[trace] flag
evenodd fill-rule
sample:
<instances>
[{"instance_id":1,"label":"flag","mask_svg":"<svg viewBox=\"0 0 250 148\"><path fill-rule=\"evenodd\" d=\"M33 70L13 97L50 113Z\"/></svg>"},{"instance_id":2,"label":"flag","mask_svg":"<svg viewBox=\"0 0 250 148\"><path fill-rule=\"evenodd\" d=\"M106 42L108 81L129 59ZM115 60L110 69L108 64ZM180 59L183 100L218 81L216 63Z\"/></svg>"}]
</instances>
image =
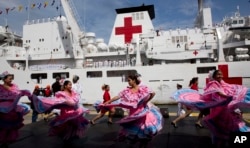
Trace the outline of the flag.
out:
<instances>
[{"instance_id":1,"label":"flag","mask_svg":"<svg viewBox=\"0 0 250 148\"><path fill-rule=\"evenodd\" d=\"M9 10L13 11L16 7L14 7Z\"/></svg>"},{"instance_id":2,"label":"flag","mask_svg":"<svg viewBox=\"0 0 250 148\"><path fill-rule=\"evenodd\" d=\"M8 14L10 8L6 8L6 14Z\"/></svg>"},{"instance_id":3,"label":"flag","mask_svg":"<svg viewBox=\"0 0 250 148\"><path fill-rule=\"evenodd\" d=\"M36 5L37 4L32 4L31 6L32 10Z\"/></svg>"},{"instance_id":4,"label":"flag","mask_svg":"<svg viewBox=\"0 0 250 148\"><path fill-rule=\"evenodd\" d=\"M44 1L44 9L48 4L47 0L45 3Z\"/></svg>"},{"instance_id":5,"label":"flag","mask_svg":"<svg viewBox=\"0 0 250 148\"><path fill-rule=\"evenodd\" d=\"M55 3L55 0L53 0L51 5L52 7Z\"/></svg>"},{"instance_id":6,"label":"flag","mask_svg":"<svg viewBox=\"0 0 250 148\"><path fill-rule=\"evenodd\" d=\"M42 5L42 3L38 3L37 6L38 4L38 9L40 9Z\"/></svg>"},{"instance_id":7,"label":"flag","mask_svg":"<svg viewBox=\"0 0 250 148\"><path fill-rule=\"evenodd\" d=\"M23 7L21 4L19 7L18 5L18 11L22 11Z\"/></svg>"}]
</instances>

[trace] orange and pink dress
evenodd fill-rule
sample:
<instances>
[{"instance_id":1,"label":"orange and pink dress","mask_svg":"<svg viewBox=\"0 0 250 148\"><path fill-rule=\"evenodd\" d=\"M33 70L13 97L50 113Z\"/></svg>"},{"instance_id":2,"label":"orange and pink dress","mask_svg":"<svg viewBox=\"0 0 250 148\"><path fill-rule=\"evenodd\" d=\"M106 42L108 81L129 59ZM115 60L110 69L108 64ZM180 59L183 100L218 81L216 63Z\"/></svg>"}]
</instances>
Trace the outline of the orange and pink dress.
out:
<instances>
[{"instance_id":1,"label":"orange and pink dress","mask_svg":"<svg viewBox=\"0 0 250 148\"><path fill-rule=\"evenodd\" d=\"M129 114L128 115L117 122L122 128L119 133L118 139L130 139L139 140L146 139L150 140L159 133L162 128L163 123L162 115L159 110L160 109L152 104L153 103L148 102L150 97L150 94L153 92L145 85L139 85L139 88L137 92L132 92L130 87L128 87L119 93L118 95L120 99L117 101L113 102L110 104L105 105L105 107L120 107L125 108L129 110Z\"/></svg>"}]
</instances>

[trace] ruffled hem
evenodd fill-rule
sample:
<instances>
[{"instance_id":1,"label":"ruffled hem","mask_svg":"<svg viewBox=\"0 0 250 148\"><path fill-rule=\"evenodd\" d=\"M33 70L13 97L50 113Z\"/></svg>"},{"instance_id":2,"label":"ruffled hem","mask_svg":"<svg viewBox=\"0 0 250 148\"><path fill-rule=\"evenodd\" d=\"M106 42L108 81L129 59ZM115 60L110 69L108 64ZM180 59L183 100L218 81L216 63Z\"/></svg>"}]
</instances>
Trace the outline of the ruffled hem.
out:
<instances>
[{"instance_id":1,"label":"ruffled hem","mask_svg":"<svg viewBox=\"0 0 250 148\"><path fill-rule=\"evenodd\" d=\"M64 99L53 97L42 97L33 95L34 96L30 99L32 99L31 103L32 102L37 112L41 113L48 112L55 108L60 108L58 109L63 108L68 106L65 103L66 100Z\"/></svg>"},{"instance_id":2,"label":"ruffled hem","mask_svg":"<svg viewBox=\"0 0 250 148\"><path fill-rule=\"evenodd\" d=\"M23 121L23 115L15 111L12 111L8 113L0 113L0 143L7 143L14 142L18 137L19 129L23 127L24 126Z\"/></svg>"},{"instance_id":3,"label":"ruffled hem","mask_svg":"<svg viewBox=\"0 0 250 148\"><path fill-rule=\"evenodd\" d=\"M60 115L53 120L51 121L50 126L57 126L65 123L69 121L83 116L84 113L88 113L89 111L89 110L81 106L79 106L78 109L74 110L67 111L67 113Z\"/></svg>"},{"instance_id":4,"label":"ruffled hem","mask_svg":"<svg viewBox=\"0 0 250 148\"><path fill-rule=\"evenodd\" d=\"M16 141L19 136L19 132L18 129L6 130L8 129L1 129L0 127L0 143L11 143Z\"/></svg>"},{"instance_id":5,"label":"ruffled hem","mask_svg":"<svg viewBox=\"0 0 250 148\"><path fill-rule=\"evenodd\" d=\"M177 91L171 96L171 98L180 103L184 104L190 108L199 110L209 108L220 106L224 106L230 103L230 100L231 102L233 98L227 98L219 100L203 100L202 97L204 97L200 95L198 91L190 89L181 89Z\"/></svg>"},{"instance_id":6,"label":"ruffled hem","mask_svg":"<svg viewBox=\"0 0 250 148\"><path fill-rule=\"evenodd\" d=\"M12 111L8 113L0 113L0 128L5 129L18 129L22 127L23 125L23 123L22 123L24 119L23 120L23 115L20 113L13 110L14 111Z\"/></svg>"},{"instance_id":7,"label":"ruffled hem","mask_svg":"<svg viewBox=\"0 0 250 148\"><path fill-rule=\"evenodd\" d=\"M120 121L119 122L120 124L123 128L120 133L120 135L124 135L127 137L137 137L140 139L150 139L154 137L162 128L163 123L162 122L162 116L158 109L159 108L153 107L152 106L144 116L137 116L137 119L136 116L132 116L132 117L133 120L128 121L129 117L127 119L123 119Z\"/></svg>"},{"instance_id":8,"label":"ruffled hem","mask_svg":"<svg viewBox=\"0 0 250 148\"><path fill-rule=\"evenodd\" d=\"M231 132L250 132L250 129L247 125L246 127L245 121L244 123L242 117L240 114L233 112L232 112L225 107L219 107L211 110L210 114L208 115L203 119L204 125L205 126L212 132L215 137L222 139L228 140Z\"/></svg>"},{"instance_id":9,"label":"ruffled hem","mask_svg":"<svg viewBox=\"0 0 250 148\"><path fill-rule=\"evenodd\" d=\"M50 130L49 131L49 135L52 136L58 136L63 138L61 139L67 140L73 137L77 137L79 138L83 137L89 123L89 121L83 117L81 116L77 117L79 118L70 119L72 120L67 120L67 122L64 122L64 123L57 126L51 126Z\"/></svg>"}]
</instances>

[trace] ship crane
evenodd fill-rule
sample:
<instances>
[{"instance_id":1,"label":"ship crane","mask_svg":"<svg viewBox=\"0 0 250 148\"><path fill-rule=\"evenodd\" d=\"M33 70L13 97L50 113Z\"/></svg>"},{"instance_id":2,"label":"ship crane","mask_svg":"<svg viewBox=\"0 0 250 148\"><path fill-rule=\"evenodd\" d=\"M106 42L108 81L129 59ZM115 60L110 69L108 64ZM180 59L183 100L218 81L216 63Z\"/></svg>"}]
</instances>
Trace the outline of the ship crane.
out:
<instances>
[{"instance_id":1,"label":"ship crane","mask_svg":"<svg viewBox=\"0 0 250 148\"><path fill-rule=\"evenodd\" d=\"M84 33L84 31L83 33L80 27L80 19L75 7L72 1L70 0L61 0L61 3L67 19L68 21L68 25L69 23L70 28L72 31L74 39L75 42L79 42L79 40L83 37Z\"/></svg>"},{"instance_id":2,"label":"ship crane","mask_svg":"<svg viewBox=\"0 0 250 148\"><path fill-rule=\"evenodd\" d=\"M73 53L75 60L75 66L78 68L82 68L83 66L85 52L81 43L81 40L84 36L84 32L81 31L80 24L80 19L78 14L74 6L73 1L69 0L61 0L62 7L66 16L69 25L68 30L72 33L73 39L72 38L73 46Z\"/></svg>"}]
</instances>

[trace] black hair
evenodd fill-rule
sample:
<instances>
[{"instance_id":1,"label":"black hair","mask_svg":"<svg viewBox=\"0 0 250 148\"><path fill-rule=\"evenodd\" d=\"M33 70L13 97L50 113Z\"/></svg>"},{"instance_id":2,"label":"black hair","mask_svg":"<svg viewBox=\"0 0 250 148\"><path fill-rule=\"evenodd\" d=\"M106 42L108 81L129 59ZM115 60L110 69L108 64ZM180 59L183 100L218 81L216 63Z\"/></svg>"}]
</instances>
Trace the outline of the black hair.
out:
<instances>
[{"instance_id":1,"label":"black hair","mask_svg":"<svg viewBox=\"0 0 250 148\"><path fill-rule=\"evenodd\" d=\"M109 86L110 85L105 84L102 86L102 90L106 90Z\"/></svg>"},{"instance_id":2,"label":"black hair","mask_svg":"<svg viewBox=\"0 0 250 148\"><path fill-rule=\"evenodd\" d=\"M70 83L72 83L68 80L65 80L63 84L63 88L65 88L65 86L66 86Z\"/></svg>"},{"instance_id":3,"label":"black hair","mask_svg":"<svg viewBox=\"0 0 250 148\"><path fill-rule=\"evenodd\" d=\"M73 78L73 83L75 83L79 80L79 76L75 75Z\"/></svg>"},{"instance_id":4,"label":"black hair","mask_svg":"<svg viewBox=\"0 0 250 148\"><path fill-rule=\"evenodd\" d=\"M138 80L138 76L136 75L129 75L128 78L132 80L136 80L135 81L137 85L140 84L140 80Z\"/></svg>"},{"instance_id":5,"label":"black hair","mask_svg":"<svg viewBox=\"0 0 250 148\"><path fill-rule=\"evenodd\" d=\"M198 77L193 77L190 81L189 86L190 86L196 82L197 80L198 82Z\"/></svg>"},{"instance_id":6,"label":"black hair","mask_svg":"<svg viewBox=\"0 0 250 148\"><path fill-rule=\"evenodd\" d=\"M178 84L177 83L177 88L182 88L182 85Z\"/></svg>"},{"instance_id":7,"label":"black hair","mask_svg":"<svg viewBox=\"0 0 250 148\"><path fill-rule=\"evenodd\" d=\"M213 73L212 78L214 79L219 72L221 70L215 70Z\"/></svg>"}]
</instances>

